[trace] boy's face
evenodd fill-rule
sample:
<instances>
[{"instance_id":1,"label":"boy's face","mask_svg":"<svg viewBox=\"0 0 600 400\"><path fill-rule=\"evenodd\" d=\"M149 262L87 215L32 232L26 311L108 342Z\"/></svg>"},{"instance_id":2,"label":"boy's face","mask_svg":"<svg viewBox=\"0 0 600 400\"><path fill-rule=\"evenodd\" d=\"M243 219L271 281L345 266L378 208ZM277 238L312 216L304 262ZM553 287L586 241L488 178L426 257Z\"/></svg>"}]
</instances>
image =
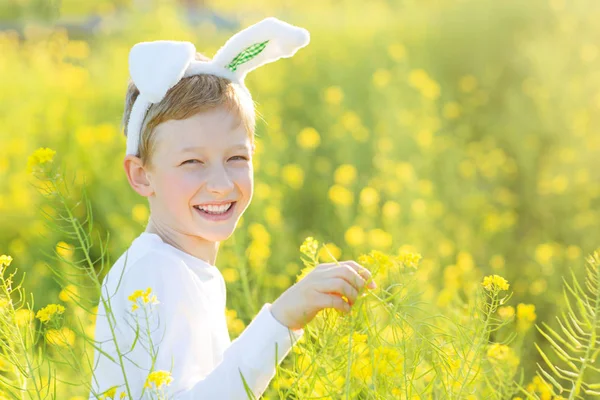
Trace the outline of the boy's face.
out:
<instances>
[{"instance_id":1,"label":"boy's face","mask_svg":"<svg viewBox=\"0 0 600 400\"><path fill-rule=\"evenodd\" d=\"M239 219L250 203L253 193L253 167L252 163L253 147L252 142L243 125L235 126L238 121L237 116L228 111L223 107L218 107L183 120L170 120L156 126L155 151L152 157L153 171L147 171L148 180L153 192L149 199L154 224L183 234L201 237L208 241L219 242L228 238L233 232ZM234 202L225 219L213 220L202 211L198 210L195 206L223 202Z\"/></svg>"}]
</instances>

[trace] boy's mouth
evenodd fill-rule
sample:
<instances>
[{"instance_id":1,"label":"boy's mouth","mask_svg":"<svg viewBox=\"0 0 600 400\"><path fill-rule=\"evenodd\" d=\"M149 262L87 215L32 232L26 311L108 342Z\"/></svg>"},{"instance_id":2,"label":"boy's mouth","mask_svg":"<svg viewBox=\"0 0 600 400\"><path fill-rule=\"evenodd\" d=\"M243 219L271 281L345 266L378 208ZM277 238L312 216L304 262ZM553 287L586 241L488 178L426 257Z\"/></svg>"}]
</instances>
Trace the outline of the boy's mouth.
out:
<instances>
[{"instance_id":1,"label":"boy's mouth","mask_svg":"<svg viewBox=\"0 0 600 400\"><path fill-rule=\"evenodd\" d=\"M196 205L192 206L201 213L207 216L221 216L225 217L232 213L234 207L237 202L234 201L228 205L220 206L200 206Z\"/></svg>"}]
</instances>

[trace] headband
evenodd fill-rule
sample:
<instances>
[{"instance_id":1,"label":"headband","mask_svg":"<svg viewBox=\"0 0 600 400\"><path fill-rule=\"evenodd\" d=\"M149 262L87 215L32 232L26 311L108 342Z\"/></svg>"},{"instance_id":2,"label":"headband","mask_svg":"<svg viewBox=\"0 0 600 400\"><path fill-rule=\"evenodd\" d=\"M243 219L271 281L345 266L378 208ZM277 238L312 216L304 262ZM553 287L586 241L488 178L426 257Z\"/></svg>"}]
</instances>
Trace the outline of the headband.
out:
<instances>
[{"instance_id":1,"label":"headband","mask_svg":"<svg viewBox=\"0 0 600 400\"><path fill-rule=\"evenodd\" d=\"M127 127L126 155L136 155L138 150L142 124L147 111L152 104L160 102L169 90L184 77L201 74L210 74L225 78L240 85L246 92L250 94L244 83L244 79L247 73L264 64L293 56L299 48L306 46L309 41L309 34L306 29L294 26L273 17L269 17L235 34L221 47L210 61L195 61L196 48L191 42L163 40L136 43L129 52L129 71L134 84L140 92L132 107Z\"/></svg>"}]
</instances>

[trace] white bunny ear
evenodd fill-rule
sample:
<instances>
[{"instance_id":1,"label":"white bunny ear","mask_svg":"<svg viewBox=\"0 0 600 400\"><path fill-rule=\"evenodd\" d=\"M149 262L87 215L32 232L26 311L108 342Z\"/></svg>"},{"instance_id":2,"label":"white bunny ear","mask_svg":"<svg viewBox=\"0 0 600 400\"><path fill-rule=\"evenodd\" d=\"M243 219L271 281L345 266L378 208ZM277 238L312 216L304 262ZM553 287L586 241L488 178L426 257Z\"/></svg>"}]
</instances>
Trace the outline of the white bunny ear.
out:
<instances>
[{"instance_id":1,"label":"white bunny ear","mask_svg":"<svg viewBox=\"0 0 600 400\"><path fill-rule=\"evenodd\" d=\"M310 37L309 32L303 28L297 27L273 17L269 17L235 34L220 48L213 58L212 62L233 72L239 81L243 81L247 73L256 68L267 63L293 56L299 48L305 47L309 43Z\"/></svg>"},{"instance_id":2,"label":"white bunny ear","mask_svg":"<svg viewBox=\"0 0 600 400\"><path fill-rule=\"evenodd\" d=\"M168 90L180 81L184 74L189 64L194 60L196 51L195 47L192 43L175 41L160 40L149 42L140 42L133 46L129 54L129 71L133 81L143 98L151 103L158 103L163 99Z\"/></svg>"}]
</instances>

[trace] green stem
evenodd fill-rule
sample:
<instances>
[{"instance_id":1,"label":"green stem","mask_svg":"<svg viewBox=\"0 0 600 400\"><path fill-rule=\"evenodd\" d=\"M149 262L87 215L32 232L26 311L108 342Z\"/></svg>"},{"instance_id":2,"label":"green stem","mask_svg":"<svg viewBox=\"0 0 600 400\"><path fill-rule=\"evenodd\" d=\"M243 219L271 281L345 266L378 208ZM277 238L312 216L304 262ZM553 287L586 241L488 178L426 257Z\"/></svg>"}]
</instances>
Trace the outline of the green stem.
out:
<instances>
[{"instance_id":1,"label":"green stem","mask_svg":"<svg viewBox=\"0 0 600 400\"><path fill-rule=\"evenodd\" d=\"M473 368L473 366L475 363L475 359L483 343L488 341L489 336L488 332L489 322L491 315L495 309L495 304L497 301L497 295L495 292L492 299L492 303L490 309L489 315L486 316L486 320L484 324L483 331L483 337L481 337L477 344L474 351L473 362L469 363L469 367L467 371L466 375L461 385L457 398L460 399L460 394L461 395L464 388L469 377L469 374ZM469 357L469 353L467 353L467 362Z\"/></svg>"},{"instance_id":2,"label":"green stem","mask_svg":"<svg viewBox=\"0 0 600 400\"><path fill-rule=\"evenodd\" d=\"M132 398L131 391L127 378L122 356L115 333L113 324L110 317L107 317L107 319L113 340L119 359L121 370L123 374L127 391L129 397ZM71 212L64 197L60 193L56 184L55 180L51 180L60 198L61 202L69 215L69 219L80 243L84 249L84 243L79 230L75 222L76 219ZM112 309L110 303L110 298L105 302L102 298L102 292L101 285L94 273L94 283L96 284L96 288L100 290L100 298L106 310L112 313ZM84 250L86 261L92 273L94 271L94 267L88 251ZM106 307L108 302L108 308Z\"/></svg>"},{"instance_id":3,"label":"green stem","mask_svg":"<svg viewBox=\"0 0 600 400\"><path fill-rule=\"evenodd\" d=\"M595 349L597 335L595 327L599 325L598 319L600 315L600 296L597 294L596 299L595 308L593 316L594 316L594 320L590 327L592 327L590 341L589 339L590 346L587 347L585 355L582 360L582 364L578 374L577 380L574 385L574 387L569 396L569 400L572 400L579 395L583 381L584 374L587 367L587 363L590 358L591 354ZM600 267L596 266L598 274L596 280L600 282Z\"/></svg>"}]
</instances>

